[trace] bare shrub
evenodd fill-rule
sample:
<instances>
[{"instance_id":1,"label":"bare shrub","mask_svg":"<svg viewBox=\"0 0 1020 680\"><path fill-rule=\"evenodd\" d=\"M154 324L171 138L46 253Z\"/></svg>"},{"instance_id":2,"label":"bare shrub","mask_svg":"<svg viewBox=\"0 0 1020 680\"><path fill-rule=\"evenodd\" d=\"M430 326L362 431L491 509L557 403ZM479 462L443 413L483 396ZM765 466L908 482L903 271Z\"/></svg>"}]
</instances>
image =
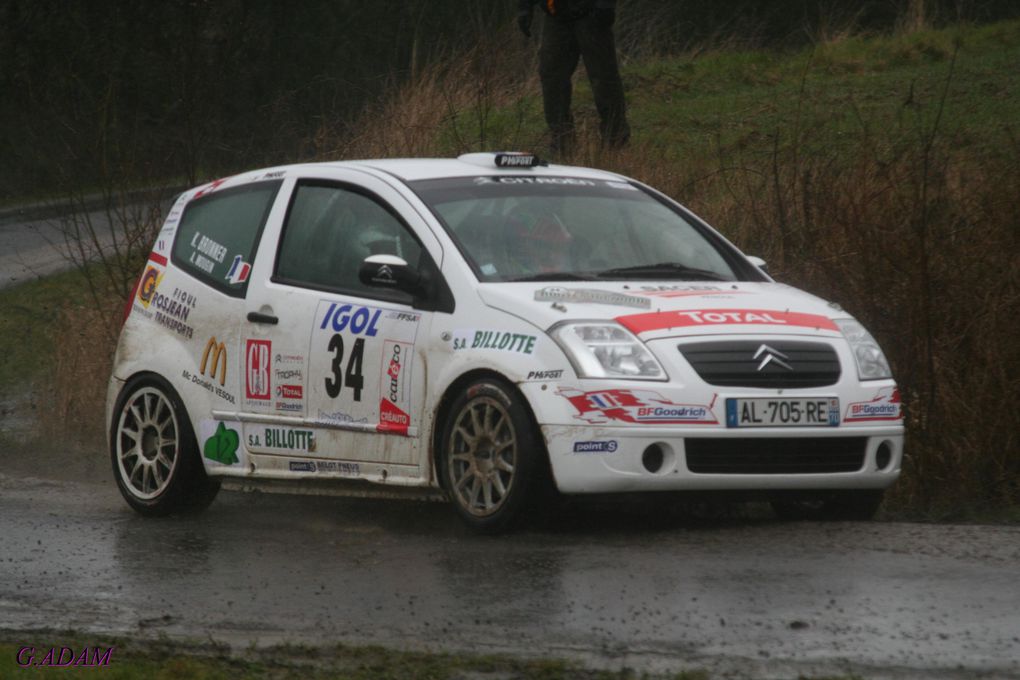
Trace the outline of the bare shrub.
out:
<instances>
[{"instance_id":1,"label":"bare shrub","mask_svg":"<svg viewBox=\"0 0 1020 680\"><path fill-rule=\"evenodd\" d=\"M60 310L58 323L54 325L62 329L54 356L48 389L48 408L40 410L40 424L45 430L72 437L75 441L97 444L105 438L105 408L106 386L111 372L115 343L111 338L115 339L119 330L123 301L111 297L103 306L67 305Z\"/></svg>"}]
</instances>

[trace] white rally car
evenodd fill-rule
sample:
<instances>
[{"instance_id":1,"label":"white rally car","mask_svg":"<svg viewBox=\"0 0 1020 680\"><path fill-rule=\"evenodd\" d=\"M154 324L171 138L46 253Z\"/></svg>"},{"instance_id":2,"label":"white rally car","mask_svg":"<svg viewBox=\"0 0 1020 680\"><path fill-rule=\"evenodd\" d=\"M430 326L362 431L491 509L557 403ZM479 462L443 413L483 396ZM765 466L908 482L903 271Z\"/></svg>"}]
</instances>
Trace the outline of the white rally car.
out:
<instances>
[{"instance_id":1,"label":"white rally car","mask_svg":"<svg viewBox=\"0 0 1020 680\"><path fill-rule=\"evenodd\" d=\"M109 440L114 474L127 503L145 515L205 508L225 477L334 481L341 491L424 489L446 494L464 519L479 530L499 531L515 520L548 480L563 494L675 491L735 492L768 498L783 516L870 517L900 472L903 441L901 402L886 359L869 332L836 305L770 279L757 258L748 258L704 222L664 195L628 177L596 170L543 164L528 154L478 153L445 160L382 160L293 165L243 174L187 191L173 205L130 302L108 391Z\"/></svg>"}]
</instances>

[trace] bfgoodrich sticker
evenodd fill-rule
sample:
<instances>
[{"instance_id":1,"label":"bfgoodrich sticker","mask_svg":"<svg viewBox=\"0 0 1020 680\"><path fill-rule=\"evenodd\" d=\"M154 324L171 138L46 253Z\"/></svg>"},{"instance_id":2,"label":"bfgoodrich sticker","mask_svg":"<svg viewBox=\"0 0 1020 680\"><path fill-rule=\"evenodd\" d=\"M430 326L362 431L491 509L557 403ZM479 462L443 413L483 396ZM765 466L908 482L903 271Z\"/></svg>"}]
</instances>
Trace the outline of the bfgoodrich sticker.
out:
<instances>
[{"instance_id":1,"label":"bfgoodrich sticker","mask_svg":"<svg viewBox=\"0 0 1020 680\"><path fill-rule=\"evenodd\" d=\"M677 404L650 390L636 390L614 389L585 392L572 388L561 388L556 392L567 399L578 412L574 417L595 424L616 421L639 424L717 424L717 420L709 406L692 404Z\"/></svg>"}]
</instances>

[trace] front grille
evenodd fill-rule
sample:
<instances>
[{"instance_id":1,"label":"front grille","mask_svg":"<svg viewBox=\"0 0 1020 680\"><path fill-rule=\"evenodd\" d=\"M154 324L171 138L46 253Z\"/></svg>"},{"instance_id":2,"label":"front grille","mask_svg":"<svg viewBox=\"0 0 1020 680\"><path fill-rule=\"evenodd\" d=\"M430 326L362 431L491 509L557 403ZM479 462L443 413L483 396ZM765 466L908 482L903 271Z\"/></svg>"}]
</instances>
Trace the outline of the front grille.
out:
<instances>
[{"instance_id":1,"label":"front grille","mask_svg":"<svg viewBox=\"0 0 1020 680\"><path fill-rule=\"evenodd\" d=\"M863 468L867 443L867 437L820 437L808 438L685 438L687 468L693 473L714 474L797 474L854 472Z\"/></svg>"},{"instance_id":2,"label":"front grille","mask_svg":"<svg viewBox=\"0 0 1020 680\"><path fill-rule=\"evenodd\" d=\"M830 345L817 342L742 340L741 341L707 342L680 345L679 350L698 375L708 384L720 386L770 388L803 388L833 385L838 381L841 373L839 361L835 351ZM774 358L762 365L770 353Z\"/></svg>"}]
</instances>

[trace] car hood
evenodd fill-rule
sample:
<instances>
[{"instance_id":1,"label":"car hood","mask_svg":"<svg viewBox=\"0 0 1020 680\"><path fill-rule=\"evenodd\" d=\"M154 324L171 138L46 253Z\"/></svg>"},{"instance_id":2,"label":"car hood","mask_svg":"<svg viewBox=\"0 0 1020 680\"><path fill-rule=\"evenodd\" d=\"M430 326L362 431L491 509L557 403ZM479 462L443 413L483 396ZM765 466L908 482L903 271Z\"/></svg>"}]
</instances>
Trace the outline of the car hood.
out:
<instances>
[{"instance_id":1,"label":"car hood","mask_svg":"<svg viewBox=\"0 0 1020 680\"><path fill-rule=\"evenodd\" d=\"M771 282L599 282L483 284L478 291L482 300L489 306L523 318L543 329L562 321L577 320L615 320L645 340L692 335L781 333L798 335L831 336L841 334L833 319L850 317L839 306L787 285Z\"/></svg>"}]
</instances>

